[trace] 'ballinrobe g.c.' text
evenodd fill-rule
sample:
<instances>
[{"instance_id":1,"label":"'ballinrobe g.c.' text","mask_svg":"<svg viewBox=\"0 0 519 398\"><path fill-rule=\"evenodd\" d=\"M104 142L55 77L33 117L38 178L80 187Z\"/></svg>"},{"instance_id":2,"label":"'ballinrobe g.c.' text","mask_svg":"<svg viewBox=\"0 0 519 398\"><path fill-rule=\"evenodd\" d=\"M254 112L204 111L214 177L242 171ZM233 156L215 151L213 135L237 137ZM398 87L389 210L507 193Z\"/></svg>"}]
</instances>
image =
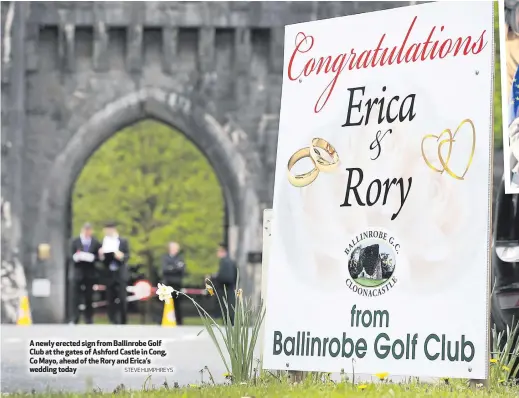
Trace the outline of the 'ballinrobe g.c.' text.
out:
<instances>
[{"instance_id":1,"label":"'ballinrobe g.c.' text","mask_svg":"<svg viewBox=\"0 0 519 398\"><path fill-rule=\"evenodd\" d=\"M314 37L303 32L299 32L295 39L295 48L289 60L287 73L290 80L295 81L318 73L332 74L332 79L325 88L315 103L314 112L319 113L327 103L335 87L341 73L346 67L350 70L357 69L366 69L396 64L421 62L438 59L443 59L449 55L456 57L460 55L464 56L480 54L488 43L486 36L487 31L483 30L475 40L471 34L465 37L435 39L434 35L445 30L445 26L433 26L426 40L420 39L409 41L418 18L415 15L400 45L391 48L384 45L386 33L382 34L378 43L374 48L357 52L353 47L349 53L335 55L313 56L306 60L303 68L295 69L294 64L298 62L302 54L308 53L313 47L315 43Z\"/></svg>"}]
</instances>

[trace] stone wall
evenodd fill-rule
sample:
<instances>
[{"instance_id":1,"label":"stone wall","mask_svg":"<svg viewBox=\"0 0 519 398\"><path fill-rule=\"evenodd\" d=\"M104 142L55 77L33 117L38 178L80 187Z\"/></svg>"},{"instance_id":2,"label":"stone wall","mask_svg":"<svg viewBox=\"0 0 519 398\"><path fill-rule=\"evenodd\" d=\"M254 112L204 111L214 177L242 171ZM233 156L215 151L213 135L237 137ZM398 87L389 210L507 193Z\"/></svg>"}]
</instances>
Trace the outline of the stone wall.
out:
<instances>
[{"instance_id":1,"label":"stone wall","mask_svg":"<svg viewBox=\"0 0 519 398\"><path fill-rule=\"evenodd\" d=\"M27 287L24 269L19 259L19 255L14 239L12 226L13 227L11 215L10 203L1 198L1 250L2 254L0 274L1 304L1 323L16 323L20 301L20 296L27 296Z\"/></svg>"}]
</instances>

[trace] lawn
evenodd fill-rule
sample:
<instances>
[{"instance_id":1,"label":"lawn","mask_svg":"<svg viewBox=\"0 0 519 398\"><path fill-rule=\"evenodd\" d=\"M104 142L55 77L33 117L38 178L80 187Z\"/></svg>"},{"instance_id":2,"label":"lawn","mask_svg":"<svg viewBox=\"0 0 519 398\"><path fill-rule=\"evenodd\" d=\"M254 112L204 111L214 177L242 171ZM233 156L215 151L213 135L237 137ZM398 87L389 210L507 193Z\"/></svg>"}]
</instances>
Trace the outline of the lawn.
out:
<instances>
[{"instance_id":1,"label":"lawn","mask_svg":"<svg viewBox=\"0 0 519 398\"><path fill-rule=\"evenodd\" d=\"M115 394L120 397L165 397L198 397L216 398L225 397L237 398L254 397L295 397L302 398L325 397L444 397L489 397L519 397L519 386L498 386L488 390L483 387L470 388L465 381L453 381L447 385L445 381L439 381L433 384L415 382L395 384L389 383L353 384L349 382L338 383L307 380L298 384L292 384L272 378L268 381L264 381L255 385L250 384L209 386L191 386L184 388L173 388L169 386L143 386L142 391L126 391L122 385L116 391L103 393L94 391L87 394L61 393L23 394L9 394L16 397L29 396L37 398L54 397L69 397L74 398L82 396L109 396Z\"/></svg>"},{"instance_id":2,"label":"lawn","mask_svg":"<svg viewBox=\"0 0 519 398\"><path fill-rule=\"evenodd\" d=\"M363 278L356 278L358 279L354 279L354 280L356 283L366 287L375 287L381 285L387 281L389 279L384 279L378 280Z\"/></svg>"}]
</instances>

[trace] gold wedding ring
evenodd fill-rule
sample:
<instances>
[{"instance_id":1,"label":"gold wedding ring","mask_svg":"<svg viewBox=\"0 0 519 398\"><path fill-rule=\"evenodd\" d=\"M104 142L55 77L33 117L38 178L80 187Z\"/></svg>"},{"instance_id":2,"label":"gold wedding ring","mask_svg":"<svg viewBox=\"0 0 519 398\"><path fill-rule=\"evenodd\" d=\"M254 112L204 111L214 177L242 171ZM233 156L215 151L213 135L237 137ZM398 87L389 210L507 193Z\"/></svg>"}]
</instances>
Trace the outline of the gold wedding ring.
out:
<instances>
[{"instance_id":1,"label":"gold wedding ring","mask_svg":"<svg viewBox=\"0 0 519 398\"><path fill-rule=\"evenodd\" d=\"M312 183L317 177L320 171L326 172L330 172L337 168L339 164L339 157L334 147L325 140L321 138L314 138L311 143L310 147L300 149L291 156L288 162L288 179L291 184L296 187L303 187ZM291 170L298 161L306 157L310 158L315 167L311 171L298 175L291 174ZM325 151L331 156L332 160L331 162L323 158L316 148L320 148Z\"/></svg>"},{"instance_id":2,"label":"gold wedding ring","mask_svg":"<svg viewBox=\"0 0 519 398\"><path fill-rule=\"evenodd\" d=\"M334 170L338 167L339 163L339 158L337 153L334 147L330 143L325 140L321 138L314 138L311 143L310 150L310 154L315 163L317 168L321 171L326 172L330 172ZM317 148L319 148L327 152L330 157L333 158L331 162L323 158L320 154Z\"/></svg>"},{"instance_id":3,"label":"gold wedding ring","mask_svg":"<svg viewBox=\"0 0 519 398\"><path fill-rule=\"evenodd\" d=\"M288 162L288 178L290 182L293 186L299 187L303 187L308 185L312 183L317 177L320 171L315 167L310 171L299 175L293 175L291 172L292 167L300 160L307 157L311 159L310 154L310 149L307 147L299 150L292 155Z\"/></svg>"}]
</instances>

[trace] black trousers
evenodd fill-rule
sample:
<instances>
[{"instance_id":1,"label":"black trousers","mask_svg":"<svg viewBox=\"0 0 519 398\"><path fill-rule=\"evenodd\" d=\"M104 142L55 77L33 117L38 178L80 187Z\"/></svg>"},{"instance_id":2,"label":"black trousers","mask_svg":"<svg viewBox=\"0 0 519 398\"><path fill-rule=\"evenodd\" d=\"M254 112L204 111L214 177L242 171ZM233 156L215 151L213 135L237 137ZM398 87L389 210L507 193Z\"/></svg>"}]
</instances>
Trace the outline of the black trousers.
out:
<instances>
[{"instance_id":1,"label":"black trousers","mask_svg":"<svg viewBox=\"0 0 519 398\"><path fill-rule=\"evenodd\" d=\"M92 304L93 300L93 286L96 281L96 275L92 272L84 272L80 270L75 270L73 298L73 321L75 324L79 323L81 314L79 307L82 302L85 304L84 317L86 323L89 324L93 323L93 312L94 312Z\"/></svg>"},{"instance_id":2,"label":"black trousers","mask_svg":"<svg viewBox=\"0 0 519 398\"><path fill-rule=\"evenodd\" d=\"M108 274L106 284L106 297L108 304L108 315L109 319L112 324L127 324L127 293L126 289L127 285L127 281L122 271L118 270L119 271L108 271Z\"/></svg>"},{"instance_id":3,"label":"black trousers","mask_svg":"<svg viewBox=\"0 0 519 398\"><path fill-rule=\"evenodd\" d=\"M222 317L225 323L227 320L227 312L229 312L229 317L232 325L234 325L234 318L235 312L234 308L235 304L235 289L236 289L234 284L227 284L223 283L225 284L220 284L216 285L217 291L219 296L222 303L222 310L218 309L218 317ZM227 310L224 303L226 299L227 296Z\"/></svg>"},{"instance_id":4,"label":"black trousers","mask_svg":"<svg viewBox=\"0 0 519 398\"><path fill-rule=\"evenodd\" d=\"M175 316L177 325L182 325L183 323L183 315L182 308L183 298L185 298L181 295L178 295L178 298L174 292L172 295L174 302ZM168 281L168 279L165 279L164 283L170 286L174 289L178 291L182 288L182 283L177 281L173 282L172 281Z\"/></svg>"}]
</instances>

